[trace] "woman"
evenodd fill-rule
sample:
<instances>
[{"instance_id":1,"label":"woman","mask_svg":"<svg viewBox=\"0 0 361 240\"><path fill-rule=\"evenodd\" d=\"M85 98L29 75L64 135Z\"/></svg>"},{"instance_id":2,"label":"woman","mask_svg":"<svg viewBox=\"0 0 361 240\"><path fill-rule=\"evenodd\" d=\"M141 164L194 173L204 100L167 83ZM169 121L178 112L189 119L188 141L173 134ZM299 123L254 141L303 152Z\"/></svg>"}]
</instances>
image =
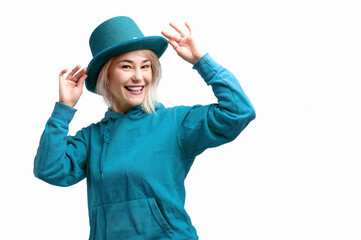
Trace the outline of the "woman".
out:
<instances>
[{"instance_id":1,"label":"woman","mask_svg":"<svg viewBox=\"0 0 361 240\"><path fill-rule=\"evenodd\" d=\"M190 219L184 208L185 196L184 180L196 156L208 148L218 146L235 139L255 116L254 109L234 76L227 70L218 64L207 54L203 54L195 43L190 27L186 24L189 32L185 33L175 26L170 24L181 36L176 36L161 32L168 39L158 36L144 37L135 23L129 17L116 17L104 22L95 29L90 38L90 46L94 57L86 69L82 69L78 66L64 78L65 70L60 73L60 97L42 135L34 165L35 176L51 184L62 186L70 186L87 177L88 206L90 221L90 239L183 239L189 240L198 238ZM162 104L156 101L156 90L160 75L159 59L170 43L180 57L191 63L207 84L211 86L219 103L202 106L165 108ZM82 129L74 136L67 136L69 124L76 110L73 108L80 97L84 81L88 90L102 95L110 107L101 121Z\"/></svg>"}]
</instances>

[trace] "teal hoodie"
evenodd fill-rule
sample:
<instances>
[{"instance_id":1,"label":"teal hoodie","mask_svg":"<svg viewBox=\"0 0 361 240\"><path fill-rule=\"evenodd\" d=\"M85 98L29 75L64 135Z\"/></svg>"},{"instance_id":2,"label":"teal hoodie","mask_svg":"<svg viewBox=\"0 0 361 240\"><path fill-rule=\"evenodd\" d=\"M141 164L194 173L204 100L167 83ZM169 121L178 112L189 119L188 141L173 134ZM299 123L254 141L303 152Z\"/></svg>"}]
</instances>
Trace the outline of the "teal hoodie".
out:
<instances>
[{"instance_id":1,"label":"teal hoodie","mask_svg":"<svg viewBox=\"0 0 361 240\"><path fill-rule=\"evenodd\" d=\"M168 109L159 103L155 114L148 114L143 111L141 106L133 106L125 115L109 110L101 121L77 132L75 136L68 136L68 126L77 110L61 103L57 103L41 137L34 163L34 172L35 176L51 184L61 186L69 186L87 178L88 205L90 224L90 239L163 240L161 239L188 240L198 239L196 231L184 207L185 199L185 190L184 181L196 156L208 148L215 147L234 140L255 116L254 108L244 93L236 78L207 54L196 62L193 68L197 70L206 83L212 86L213 91L218 100L218 104L173 107Z\"/></svg>"}]
</instances>

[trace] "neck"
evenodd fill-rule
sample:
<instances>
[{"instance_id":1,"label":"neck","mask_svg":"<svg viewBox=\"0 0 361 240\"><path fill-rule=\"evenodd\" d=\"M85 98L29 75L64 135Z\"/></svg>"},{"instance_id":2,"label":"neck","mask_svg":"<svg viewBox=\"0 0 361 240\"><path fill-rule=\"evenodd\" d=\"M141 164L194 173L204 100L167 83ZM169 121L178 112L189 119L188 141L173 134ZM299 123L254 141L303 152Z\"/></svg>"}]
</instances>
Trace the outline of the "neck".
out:
<instances>
[{"instance_id":1,"label":"neck","mask_svg":"<svg viewBox=\"0 0 361 240\"><path fill-rule=\"evenodd\" d=\"M124 114L132 108L133 106L129 104L121 104L113 103L113 106L112 104L111 109L115 112L121 113Z\"/></svg>"}]
</instances>

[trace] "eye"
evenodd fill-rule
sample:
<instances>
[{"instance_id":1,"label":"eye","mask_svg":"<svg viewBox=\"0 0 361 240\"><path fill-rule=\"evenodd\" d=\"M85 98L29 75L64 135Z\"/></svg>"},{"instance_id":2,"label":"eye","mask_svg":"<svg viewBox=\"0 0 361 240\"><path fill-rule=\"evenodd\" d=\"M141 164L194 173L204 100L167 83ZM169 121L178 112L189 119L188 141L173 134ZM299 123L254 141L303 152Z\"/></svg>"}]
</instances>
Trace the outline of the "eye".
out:
<instances>
[{"instance_id":1,"label":"eye","mask_svg":"<svg viewBox=\"0 0 361 240\"><path fill-rule=\"evenodd\" d=\"M130 69L132 67L129 65L122 65L121 68L124 69Z\"/></svg>"},{"instance_id":2,"label":"eye","mask_svg":"<svg viewBox=\"0 0 361 240\"><path fill-rule=\"evenodd\" d=\"M150 68L150 64L147 64L142 66L143 69L147 69Z\"/></svg>"}]
</instances>

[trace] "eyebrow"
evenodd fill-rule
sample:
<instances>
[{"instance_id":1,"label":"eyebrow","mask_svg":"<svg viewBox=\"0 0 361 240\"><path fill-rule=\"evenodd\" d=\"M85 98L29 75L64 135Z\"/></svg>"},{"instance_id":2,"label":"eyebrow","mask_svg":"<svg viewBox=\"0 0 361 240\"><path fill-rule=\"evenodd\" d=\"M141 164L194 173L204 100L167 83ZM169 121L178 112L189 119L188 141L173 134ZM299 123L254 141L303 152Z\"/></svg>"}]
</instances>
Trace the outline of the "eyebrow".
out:
<instances>
[{"instance_id":1,"label":"eyebrow","mask_svg":"<svg viewBox=\"0 0 361 240\"><path fill-rule=\"evenodd\" d=\"M133 63L133 61L125 59L117 61L117 63L125 62L132 63ZM151 61L147 59L142 62L142 63L149 62Z\"/></svg>"}]
</instances>

